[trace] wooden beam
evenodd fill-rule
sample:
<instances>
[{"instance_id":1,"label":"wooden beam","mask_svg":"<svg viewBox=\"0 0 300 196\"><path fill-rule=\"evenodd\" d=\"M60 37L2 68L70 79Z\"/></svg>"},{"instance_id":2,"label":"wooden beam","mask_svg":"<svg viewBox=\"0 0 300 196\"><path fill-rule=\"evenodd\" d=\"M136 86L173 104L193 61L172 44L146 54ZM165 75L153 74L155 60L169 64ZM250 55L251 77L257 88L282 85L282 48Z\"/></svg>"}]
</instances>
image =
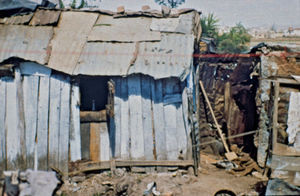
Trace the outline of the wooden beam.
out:
<instances>
[{"instance_id":1,"label":"wooden beam","mask_svg":"<svg viewBox=\"0 0 300 196\"><path fill-rule=\"evenodd\" d=\"M272 131L273 135L272 142L272 148L273 150L276 149L277 141L278 129L277 131L278 121L278 105L279 89L279 84L280 86L279 82L276 81L274 85L274 102L273 117L272 126L273 130Z\"/></svg>"},{"instance_id":2,"label":"wooden beam","mask_svg":"<svg viewBox=\"0 0 300 196\"><path fill-rule=\"evenodd\" d=\"M194 164L192 160L172 161L140 161L122 160L115 160L115 166L118 167L138 167L155 166L174 167L184 167L193 166ZM70 171L69 176L76 175L80 173L92 171L101 170L111 169L111 161L102 161L100 162L89 162L83 163L78 171L71 172Z\"/></svg>"},{"instance_id":3,"label":"wooden beam","mask_svg":"<svg viewBox=\"0 0 300 196\"><path fill-rule=\"evenodd\" d=\"M100 111L80 111L80 122L103 122L107 121L107 119L106 110L102 110Z\"/></svg>"}]
</instances>

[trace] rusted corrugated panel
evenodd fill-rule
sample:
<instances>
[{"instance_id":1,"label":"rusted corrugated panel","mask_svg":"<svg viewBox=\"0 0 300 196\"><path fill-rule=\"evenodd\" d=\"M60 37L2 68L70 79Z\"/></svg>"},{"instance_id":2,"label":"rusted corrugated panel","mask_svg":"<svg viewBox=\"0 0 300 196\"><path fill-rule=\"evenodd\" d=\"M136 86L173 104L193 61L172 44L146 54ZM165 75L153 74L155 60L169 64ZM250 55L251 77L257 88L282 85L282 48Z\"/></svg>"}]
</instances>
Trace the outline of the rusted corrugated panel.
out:
<instances>
[{"instance_id":1,"label":"rusted corrugated panel","mask_svg":"<svg viewBox=\"0 0 300 196\"><path fill-rule=\"evenodd\" d=\"M5 25L6 24L13 24L17 25L22 24L28 24L30 21L33 15L33 13L29 13L31 14L23 15L14 16L6 18L3 19Z\"/></svg>"},{"instance_id":2,"label":"rusted corrugated panel","mask_svg":"<svg viewBox=\"0 0 300 196\"><path fill-rule=\"evenodd\" d=\"M36 62L42 64L46 64L48 61L48 56L47 51L48 45L53 34L53 27L34 27L15 25L0 25L0 62L11 57L17 57Z\"/></svg>"},{"instance_id":3,"label":"rusted corrugated panel","mask_svg":"<svg viewBox=\"0 0 300 196\"><path fill-rule=\"evenodd\" d=\"M162 19L153 18L150 28L154 31L167 32L174 32L179 33L192 34L194 26L194 20L195 13L193 12L192 12L185 14L179 16L181 17L177 18L160 18Z\"/></svg>"},{"instance_id":4,"label":"rusted corrugated panel","mask_svg":"<svg viewBox=\"0 0 300 196\"><path fill-rule=\"evenodd\" d=\"M119 75L123 76L127 73L129 65L130 65L134 55L135 47L135 43L117 43L95 42L91 42L86 44L83 51L81 55L77 66L73 74L76 75L80 74L91 75L114 75L119 76Z\"/></svg>"},{"instance_id":5,"label":"rusted corrugated panel","mask_svg":"<svg viewBox=\"0 0 300 196\"><path fill-rule=\"evenodd\" d=\"M162 40L159 42L140 42L139 46L137 58L133 66L131 66L129 70L129 74L137 73L141 73L152 76L157 79L160 78L175 77L179 77L183 80L189 72L192 61L192 58L194 46L194 35L170 34L162 34Z\"/></svg>"},{"instance_id":6,"label":"rusted corrugated panel","mask_svg":"<svg viewBox=\"0 0 300 196\"><path fill-rule=\"evenodd\" d=\"M76 12L62 12L58 28L55 28L55 33L54 37L51 42L52 50L48 66L53 69L64 72L72 75L75 68L81 53L85 44L87 40L88 35L96 21L99 14L94 13Z\"/></svg>"},{"instance_id":7,"label":"rusted corrugated panel","mask_svg":"<svg viewBox=\"0 0 300 196\"><path fill-rule=\"evenodd\" d=\"M34 15L31 21L30 20L30 25L36 26L39 25L49 25L56 24L58 21L60 15L60 11L44 10L37 10Z\"/></svg>"},{"instance_id":8,"label":"rusted corrugated panel","mask_svg":"<svg viewBox=\"0 0 300 196\"><path fill-rule=\"evenodd\" d=\"M125 18L121 18L115 19L111 16L104 15L100 15L100 16L97 22L88 38L89 41L118 41L122 42L145 41L159 41L161 38L160 32L156 32L150 31L150 25L153 18L145 17Z\"/></svg>"}]
</instances>

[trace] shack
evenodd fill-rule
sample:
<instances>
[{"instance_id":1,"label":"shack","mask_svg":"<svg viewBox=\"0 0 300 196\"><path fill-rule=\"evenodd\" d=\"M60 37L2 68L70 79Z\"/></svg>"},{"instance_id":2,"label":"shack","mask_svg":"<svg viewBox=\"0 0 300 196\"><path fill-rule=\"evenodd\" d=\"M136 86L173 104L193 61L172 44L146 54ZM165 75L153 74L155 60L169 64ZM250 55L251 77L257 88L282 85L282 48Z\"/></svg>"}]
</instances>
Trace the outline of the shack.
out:
<instances>
[{"instance_id":1,"label":"shack","mask_svg":"<svg viewBox=\"0 0 300 196\"><path fill-rule=\"evenodd\" d=\"M191 123L188 110L188 96L193 90L193 55L201 34L200 13L191 9L159 11L146 9L138 12L126 11L114 12L99 10L64 10L39 8L33 12L0 18L0 166L1 170L9 170L31 168L46 170L52 167L68 173L68 162L85 159L100 162L104 168L112 166L109 161L114 160L115 167L119 164L134 166L142 165L144 160L153 167L158 165L189 166L194 165L192 153Z\"/></svg>"}]
</instances>

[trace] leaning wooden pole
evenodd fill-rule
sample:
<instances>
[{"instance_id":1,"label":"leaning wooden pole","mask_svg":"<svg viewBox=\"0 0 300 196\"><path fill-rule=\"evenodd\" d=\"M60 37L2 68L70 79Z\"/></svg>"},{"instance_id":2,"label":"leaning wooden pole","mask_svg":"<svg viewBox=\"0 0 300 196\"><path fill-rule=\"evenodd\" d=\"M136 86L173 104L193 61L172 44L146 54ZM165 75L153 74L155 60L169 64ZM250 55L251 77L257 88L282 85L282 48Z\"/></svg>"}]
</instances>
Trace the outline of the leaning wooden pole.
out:
<instances>
[{"instance_id":1,"label":"leaning wooden pole","mask_svg":"<svg viewBox=\"0 0 300 196\"><path fill-rule=\"evenodd\" d=\"M237 157L235 153L229 151L229 149L223 134L217 121L212 108L209 100L206 93L205 89L201 80L200 79L199 83L204 96L207 103L213 119L215 124L217 128L218 133L220 136L225 149L227 153L225 155L228 160L232 160L236 158ZM230 155L231 153L232 157L227 155Z\"/></svg>"}]
</instances>

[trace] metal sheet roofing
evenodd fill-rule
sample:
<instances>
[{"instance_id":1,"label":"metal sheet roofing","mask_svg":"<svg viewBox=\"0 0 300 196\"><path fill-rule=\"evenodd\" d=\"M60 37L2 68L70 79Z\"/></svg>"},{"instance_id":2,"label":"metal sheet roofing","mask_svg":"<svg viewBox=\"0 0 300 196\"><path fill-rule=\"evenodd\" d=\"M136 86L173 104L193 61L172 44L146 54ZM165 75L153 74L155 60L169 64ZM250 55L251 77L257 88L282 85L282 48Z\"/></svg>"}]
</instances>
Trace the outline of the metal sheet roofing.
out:
<instances>
[{"instance_id":1,"label":"metal sheet roofing","mask_svg":"<svg viewBox=\"0 0 300 196\"><path fill-rule=\"evenodd\" d=\"M146 17L122 18L115 19L111 16L101 15L98 20L90 34L87 41L116 41L123 42L146 41L158 41L161 39L160 32L154 32L150 30L150 25L152 21L152 18Z\"/></svg>"},{"instance_id":2,"label":"metal sheet roofing","mask_svg":"<svg viewBox=\"0 0 300 196\"><path fill-rule=\"evenodd\" d=\"M88 35L96 21L99 15L95 13L75 12L62 12L60 21L58 26L55 30L54 37L51 42L52 49L51 54L49 61L48 67L72 75L77 63L84 46L87 40Z\"/></svg>"},{"instance_id":3,"label":"metal sheet roofing","mask_svg":"<svg viewBox=\"0 0 300 196\"><path fill-rule=\"evenodd\" d=\"M81 55L77 66L73 74L76 75L80 74L89 75L104 75L108 76L111 75L120 76L124 76L127 74L128 68L134 56L135 47L135 43L118 43L96 42L91 42L86 44L83 51Z\"/></svg>"},{"instance_id":4,"label":"metal sheet roofing","mask_svg":"<svg viewBox=\"0 0 300 196\"><path fill-rule=\"evenodd\" d=\"M201 30L197 25L197 12L186 11L181 14L181 12L176 13L179 17L167 18L158 18L133 15L129 17L124 16L130 12L127 12L120 17L115 15L112 16L90 11L47 10L38 9L30 20L32 20L22 25L0 25L0 62L8 58L13 56L36 62L58 71L73 75L85 74L83 75L122 76L138 73L149 75L157 79L171 77L180 77L182 80L189 73L193 59L194 45L195 39ZM38 25L51 25L49 26L40 26Z\"/></svg>"},{"instance_id":5,"label":"metal sheet roofing","mask_svg":"<svg viewBox=\"0 0 300 196\"><path fill-rule=\"evenodd\" d=\"M128 74L141 73L152 76L157 79L161 78L174 77L178 77L184 80L190 70L193 58L194 40L194 35L184 34L169 34L163 33L161 42L141 42L139 45L138 54L134 65L130 67Z\"/></svg>"},{"instance_id":6,"label":"metal sheet roofing","mask_svg":"<svg viewBox=\"0 0 300 196\"><path fill-rule=\"evenodd\" d=\"M22 58L26 60L33 61L42 64L46 64L48 61L48 51L47 53L48 46L53 34L53 27L35 27L16 25L0 25L0 62L1 62L11 57L17 57Z\"/></svg>"}]
</instances>

